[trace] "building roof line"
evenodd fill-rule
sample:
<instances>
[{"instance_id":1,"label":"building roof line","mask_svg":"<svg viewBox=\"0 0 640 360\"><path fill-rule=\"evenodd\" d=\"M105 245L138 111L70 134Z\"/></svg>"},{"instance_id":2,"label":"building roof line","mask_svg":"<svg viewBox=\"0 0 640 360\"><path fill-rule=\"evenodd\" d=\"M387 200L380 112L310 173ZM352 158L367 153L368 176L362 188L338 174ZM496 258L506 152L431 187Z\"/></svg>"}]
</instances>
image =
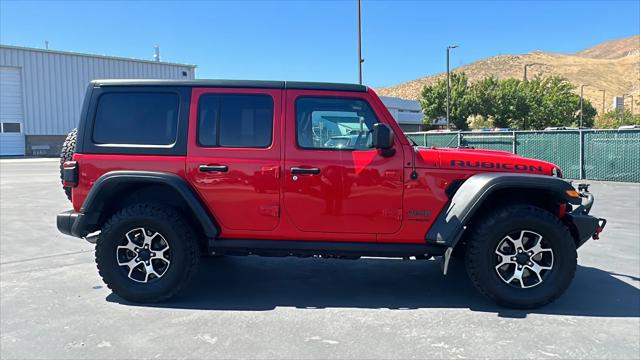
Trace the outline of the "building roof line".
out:
<instances>
[{"instance_id":1,"label":"building roof line","mask_svg":"<svg viewBox=\"0 0 640 360\"><path fill-rule=\"evenodd\" d=\"M191 64L187 64L167 62L162 61L158 62L152 60L148 60L113 56L105 55L82 53L77 52L56 50L35 48L0 44L0 49L11 49L27 51L39 52L63 55L79 56L92 58L116 60L123 61L138 62L150 64L155 64L177 66L192 68L193 69L197 67L197 65Z\"/></svg>"}]
</instances>

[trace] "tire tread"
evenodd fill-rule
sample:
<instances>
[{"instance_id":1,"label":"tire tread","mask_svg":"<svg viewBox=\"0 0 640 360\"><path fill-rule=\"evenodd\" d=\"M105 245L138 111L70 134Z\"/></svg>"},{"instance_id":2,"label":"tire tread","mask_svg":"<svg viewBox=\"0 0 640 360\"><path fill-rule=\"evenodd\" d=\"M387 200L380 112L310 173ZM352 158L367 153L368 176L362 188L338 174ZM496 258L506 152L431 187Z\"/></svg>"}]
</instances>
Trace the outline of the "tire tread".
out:
<instances>
[{"instance_id":1,"label":"tire tread","mask_svg":"<svg viewBox=\"0 0 640 360\"><path fill-rule=\"evenodd\" d=\"M133 299L128 300L142 301L151 303L167 301L181 291L186 284L191 280L196 273L199 265L200 256L195 235L192 229L183 218L179 212L171 208L160 205L142 203L132 205L122 209L114 214L103 226L101 230L101 236L104 234L109 235L113 228L121 222L132 217L149 217L154 218L171 225L178 234L182 234L182 241L185 241L188 260L186 267L179 282L166 293L155 298ZM116 293L119 292L107 280L99 259L104 256L112 256L104 253L109 251L105 242L98 240L95 246L95 260L98 270L100 276L109 289Z\"/></svg>"},{"instance_id":2,"label":"tire tread","mask_svg":"<svg viewBox=\"0 0 640 360\"><path fill-rule=\"evenodd\" d=\"M478 259L482 254L482 241L488 238L491 230L497 226L499 221L513 217L515 213L528 212L534 216L545 220L551 223L559 229L564 237L572 240L572 236L567 226L558 218L549 212L540 208L530 205L513 205L496 210L494 213L484 217L472 231L467 244L465 261L468 275L473 285L481 294L499 304L513 308L527 309L540 307L555 301L558 297L562 295L563 291L557 293L540 302L526 304L514 303L500 299L494 294L486 289L482 281L480 281L478 274L481 270L474 259ZM570 283L576 273L571 273Z\"/></svg>"}]
</instances>

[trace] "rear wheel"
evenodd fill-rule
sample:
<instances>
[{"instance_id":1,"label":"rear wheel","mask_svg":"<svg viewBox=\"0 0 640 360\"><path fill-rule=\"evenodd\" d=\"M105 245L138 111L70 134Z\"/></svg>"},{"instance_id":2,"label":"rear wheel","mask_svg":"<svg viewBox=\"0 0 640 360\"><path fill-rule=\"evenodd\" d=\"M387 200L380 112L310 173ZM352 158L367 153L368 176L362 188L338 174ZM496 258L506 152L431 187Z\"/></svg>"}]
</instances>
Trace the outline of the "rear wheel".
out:
<instances>
[{"instance_id":1,"label":"rear wheel","mask_svg":"<svg viewBox=\"0 0 640 360\"><path fill-rule=\"evenodd\" d=\"M516 205L497 210L483 219L472 231L467 244L466 259L467 271L475 287L482 293L501 305L516 308L535 308L552 302L566 290L574 276L577 264L575 243L567 227L554 215L542 209L526 205Z\"/></svg>"},{"instance_id":2,"label":"rear wheel","mask_svg":"<svg viewBox=\"0 0 640 360\"><path fill-rule=\"evenodd\" d=\"M63 166L64 162L73 160L73 156L75 152L76 147L77 135L77 127L68 134L62 146L60 156L60 178L63 183ZM72 191L71 187L65 187L63 184L63 189L68 199L71 201L72 197Z\"/></svg>"},{"instance_id":3,"label":"rear wheel","mask_svg":"<svg viewBox=\"0 0 640 360\"><path fill-rule=\"evenodd\" d=\"M121 210L110 218L103 227L96 245L96 261L99 272L105 283L116 295L133 302L158 302L167 300L177 294L195 273L199 260L199 252L194 233L180 213L171 208L147 204L136 204Z\"/></svg>"}]
</instances>

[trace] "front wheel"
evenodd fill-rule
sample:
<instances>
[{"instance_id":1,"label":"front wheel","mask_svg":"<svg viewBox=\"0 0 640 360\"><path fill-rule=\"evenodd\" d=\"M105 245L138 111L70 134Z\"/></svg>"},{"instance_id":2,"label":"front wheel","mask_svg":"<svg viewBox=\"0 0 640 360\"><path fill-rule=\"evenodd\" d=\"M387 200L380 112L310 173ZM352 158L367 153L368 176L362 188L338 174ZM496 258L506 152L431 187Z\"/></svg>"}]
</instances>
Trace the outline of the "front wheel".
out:
<instances>
[{"instance_id":1,"label":"front wheel","mask_svg":"<svg viewBox=\"0 0 640 360\"><path fill-rule=\"evenodd\" d=\"M468 241L466 255L466 265L468 274L473 284L480 292L501 305L514 308L536 308L552 302L566 290L574 276L577 264L577 257L575 243L567 227L554 215L542 209L526 205L516 205L497 210L478 222Z\"/></svg>"},{"instance_id":2,"label":"front wheel","mask_svg":"<svg viewBox=\"0 0 640 360\"><path fill-rule=\"evenodd\" d=\"M122 209L110 218L103 227L96 245L96 263L102 279L113 292L124 299L134 302L158 302L167 300L179 292L196 271L199 259L199 253L194 233L181 214L172 208L147 204L137 204Z\"/></svg>"}]
</instances>

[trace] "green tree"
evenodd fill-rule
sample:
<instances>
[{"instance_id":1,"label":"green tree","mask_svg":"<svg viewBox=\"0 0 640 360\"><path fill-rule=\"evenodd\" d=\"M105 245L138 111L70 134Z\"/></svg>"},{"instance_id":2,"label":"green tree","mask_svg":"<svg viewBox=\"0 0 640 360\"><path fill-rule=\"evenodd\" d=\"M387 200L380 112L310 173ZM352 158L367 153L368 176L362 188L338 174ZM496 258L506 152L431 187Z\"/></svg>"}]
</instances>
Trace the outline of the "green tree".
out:
<instances>
[{"instance_id":1,"label":"green tree","mask_svg":"<svg viewBox=\"0 0 640 360\"><path fill-rule=\"evenodd\" d=\"M606 113L599 117L596 121L595 127L602 129L614 129L624 125L640 125L640 114L632 115L630 111L626 110L622 112L615 110Z\"/></svg>"},{"instance_id":2,"label":"green tree","mask_svg":"<svg viewBox=\"0 0 640 360\"><path fill-rule=\"evenodd\" d=\"M482 115L472 115L468 118L467 122L469 128L474 129L482 129L491 128L495 127L493 123L493 119L492 118L488 118Z\"/></svg>"},{"instance_id":3,"label":"green tree","mask_svg":"<svg viewBox=\"0 0 640 360\"><path fill-rule=\"evenodd\" d=\"M468 79L464 73L451 73L450 88L450 123L457 129L464 130L468 130L467 119L471 114L467 94L469 90ZM422 90L420 102L425 117L425 121L430 121L437 118L446 117L446 96L447 84L446 78L438 81L436 84L425 86Z\"/></svg>"},{"instance_id":4,"label":"green tree","mask_svg":"<svg viewBox=\"0 0 640 360\"><path fill-rule=\"evenodd\" d=\"M482 116L485 120L495 115L497 106L496 97L497 90L501 83L494 77L492 76L481 80L471 85L468 94L468 102L471 114Z\"/></svg>"},{"instance_id":5,"label":"green tree","mask_svg":"<svg viewBox=\"0 0 640 360\"><path fill-rule=\"evenodd\" d=\"M421 93L420 104L425 117L424 116L425 125L431 125L431 121L446 116L446 82L442 86L442 81L438 81L436 84L424 86Z\"/></svg>"},{"instance_id":6,"label":"green tree","mask_svg":"<svg viewBox=\"0 0 640 360\"><path fill-rule=\"evenodd\" d=\"M595 123L595 118L597 114L596 108L587 99L583 99L583 119L582 126L589 128L594 127ZM579 111L574 119L573 126L580 126ZM579 99L578 102L579 104Z\"/></svg>"},{"instance_id":7,"label":"green tree","mask_svg":"<svg viewBox=\"0 0 640 360\"><path fill-rule=\"evenodd\" d=\"M580 121L580 98L575 92L575 87L567 80L561 77L555 76L545 78L537 77L529 81L514 79L498 80L494 77L486 78L470 85L464 73L453 73L451 77L451 91L450 122L458 129L466 130L470 126L474 128L485 127L489 125L494 127L520 129L543 129L550 126L578 126ZM423 88L420 102L427 121L446 116L446 79L442 79L435 84ZM592 127L597 112L590 102L584 98L583 105L583 127Z\"/></svg>"},{"instance_id":8,"label":"green tree","mask_svg":"<svg viewBox=\"0 0 640 360\"><path fill-rule=\"evenodd\" d=\"M512 128L523 129L525 120L529 113L531 104L529 102L527 96L526 83L516 79L508 79L499 82L495 95L496 103L494 118L494 126L502 128Z\"/></svg>"},{"instance_id":9,"label":"green tree","mask_svg":"<svg viewBox=\"0 0 640 360\"><path fill-rule=\"evenodd\" d=\"M527 82L526 96L530 107L526 120L526 129L543 129L550 126L579 126L580 116L580 97L574 92L575 88L570 82L563 78L558 76L543 78L537 77L533 80ZM583 127L589 127L593 126L595 116L597 112L590 102L586 99L583 99Z\"/></svg>"}]
</instances>

